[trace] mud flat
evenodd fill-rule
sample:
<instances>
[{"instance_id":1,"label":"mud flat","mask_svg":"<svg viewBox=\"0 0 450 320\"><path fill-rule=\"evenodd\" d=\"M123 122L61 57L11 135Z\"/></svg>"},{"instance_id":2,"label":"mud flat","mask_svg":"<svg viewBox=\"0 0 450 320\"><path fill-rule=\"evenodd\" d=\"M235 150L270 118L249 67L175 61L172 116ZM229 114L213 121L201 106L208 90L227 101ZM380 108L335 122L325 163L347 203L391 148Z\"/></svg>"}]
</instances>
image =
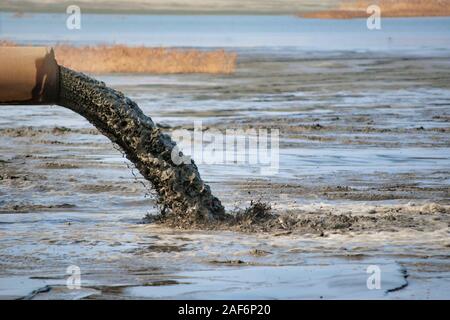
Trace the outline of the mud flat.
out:
<instances>
[{"instance_id":1,"label":"mud flat","mask_svg":"<svg viewBox=\"0 0 450 320\"><path fill-rule=\"evenodd\" d=\"M157 215L159 207L150 185L110 141L82 117L67 109L51 106L27 107L3 106L0 121L0 292L2 297L39 299L52 298L244 298L449 298L450 278L449 176L450 66L448 57L427 57L353 52L328 56L242 55L234 76L200 75L113 75L100 77L102 81L130 97L158 124L161 133L170 134L180 128L193 129L193 120L202 120L204 132L215 129L276 127L280 130L280 171L274 176L260 175L259 167L244 163L228 164L203 162L194 157L202 176L228 212L249 207L260 199L270 204L270 210L254 211L238 225L196 226L176 229L163 224L141 223L146 215ZM66 288L67 268L72 265L80 266L83 286L79 291ZM378 265L382 272L382 290L369 290L366 286L369 265Z\"/></svg>"}]
</instances>

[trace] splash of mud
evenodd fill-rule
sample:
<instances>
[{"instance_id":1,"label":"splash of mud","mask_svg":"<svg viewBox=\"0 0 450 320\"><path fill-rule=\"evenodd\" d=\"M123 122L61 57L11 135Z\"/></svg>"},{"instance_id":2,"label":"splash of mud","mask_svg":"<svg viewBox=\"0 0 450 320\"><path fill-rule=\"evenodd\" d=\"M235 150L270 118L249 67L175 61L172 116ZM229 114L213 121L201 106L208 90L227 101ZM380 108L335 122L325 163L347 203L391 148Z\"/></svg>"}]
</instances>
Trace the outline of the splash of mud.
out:
<instances>
[{"instance_id":1,"label":"splash of mud","mask_svg":"<svg viewBox=\"0 0 450 320\"><path fill-rule=\"evenodd\" d=\"M171 154L176 144L171 139L168 135L162 133L152 120L144 114L137 104L120 92L107 87L104 83L93 79L85 75L60 66L60 93L59 104L72 110L84 117L102 133L123 150L126 156L152 185L158 196L158 203L161 207L162 216L170 216L181 224L221 219L225 216L224 208L219 199L213 196L209 187L202 180L193 159L187 164L176 165L172 160Z\"/></svg>"},{"instance_id":2,"label":"splash of mud","mask_svg":"<svg viewBox=\"0 0 450 320\"><path fill-rule=\"evenodd\" d=\"M188 163L175 164L172 159L172 152L177 144L168 135L163 134L151 118L145 115L135 102L125 96L120 92L107 87L104 83L91 78L83 74L64 67L60 65L60 89L59 104L72 110L84 117L102 133L121 148L126 156L136 167L139 171L151 184L158 196L158 203L161 207L161 214L157 216L148 216L144 221L162 223L177 228L229 229L251 231L273 229L279 229L278 216L270 213L271 205L258 201L252 202L249 208L232 214L226 213L219 199L213 196L209 187L202 180L193 159Z\"/></svg>"}]
</instances>

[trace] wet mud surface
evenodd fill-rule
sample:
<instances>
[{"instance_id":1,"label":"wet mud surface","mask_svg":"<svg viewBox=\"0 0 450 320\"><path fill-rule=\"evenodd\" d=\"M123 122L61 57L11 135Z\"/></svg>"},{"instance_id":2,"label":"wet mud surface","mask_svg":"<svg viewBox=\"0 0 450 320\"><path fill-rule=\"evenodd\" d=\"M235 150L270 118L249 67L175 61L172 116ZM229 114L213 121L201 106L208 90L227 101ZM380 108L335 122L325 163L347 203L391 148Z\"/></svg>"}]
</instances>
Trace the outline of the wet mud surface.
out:
<instances>
[{"instance_id":1,"label":"wet mud surface","mask_svg":"<svg viewBox=\"0 0 450 320\"><path fill-rule=\"evenodd\" d=\"M380 298L447 298L450 286L449 108L450 104L449 58L380 56L356 53L331 58L303 59L287 56L240 56L237 74L229 76L187 75L153 76L119 75L101 77L102 81L133 99L165 135L181 128L193 129L193 120L202 120L204 132L215 129L275 127L280 130L280 172L272 176L261 175L258 166L243 164L208 164L196 162L202 178L221 201L227 212L238 213L260 201L271 207L241 217L238 224L225 222L179 228L172 224L143 223L145 217L158 215L159 205L150 185L111 142L82 117L64 108L52 106L3 106L0 128L0 291L1 297L42 299L53 298L79 299L130 298ZM367 270L369 265L378 265L382 272L382 290L367 290ZM76 265L81 268L82 286L81 290L68 290L66 267Z\"/></svg>"}]
</instances>

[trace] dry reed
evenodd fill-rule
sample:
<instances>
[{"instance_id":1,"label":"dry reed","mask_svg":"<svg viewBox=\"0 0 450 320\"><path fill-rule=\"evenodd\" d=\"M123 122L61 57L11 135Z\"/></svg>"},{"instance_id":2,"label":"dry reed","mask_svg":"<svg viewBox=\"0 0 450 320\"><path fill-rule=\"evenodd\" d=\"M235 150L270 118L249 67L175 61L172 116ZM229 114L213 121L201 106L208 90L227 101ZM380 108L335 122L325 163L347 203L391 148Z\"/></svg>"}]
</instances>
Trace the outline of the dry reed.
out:
<instances>
[{"instance_id":1,"label":"dry reed","mask_svg":"<svg viewBox=\"0 0 450 320\"><path fill-rule=\"evenodd\" d=\"M234 73L236 66L237 54L233 52L227 52L224 50L212 50L206 51L194 49L158 48L144 47L130 47L122 45L105 46L107 45L77 47L68 45L56 45L54 49L58 63L71 69L83 72L95 74L116 73L138 73L161 74L192 73L227 74ZM0 46L14 46L14 42L0 40Z\"/></svg>"},{"instance_id":2,"label":"dry reed","mask_svg":"<svg viewBox=\"0 0 450 320\"><path fill-rule=\"evenodd\" d=\"M235 72L236 60L237 56L236 53L230 53L223 50L203 51L193 49L179 49L136 47L130 47L122 45L106 46L96 46L76 47L64 45L60 45L55 47L55 53L58 63L72 69L79 71L97 74L108 73L145 73L160 74L193 73L229 74Z\"/></svg>"}]
</instances>

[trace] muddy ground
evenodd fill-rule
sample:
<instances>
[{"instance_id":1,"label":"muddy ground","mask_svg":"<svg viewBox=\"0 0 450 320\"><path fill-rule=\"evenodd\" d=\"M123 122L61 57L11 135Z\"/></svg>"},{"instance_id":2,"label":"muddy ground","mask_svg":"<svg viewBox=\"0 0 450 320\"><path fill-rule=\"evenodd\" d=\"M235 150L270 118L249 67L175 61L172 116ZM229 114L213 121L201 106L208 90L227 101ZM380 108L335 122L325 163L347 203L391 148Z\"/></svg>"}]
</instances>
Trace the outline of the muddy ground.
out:
<instances>
[{"instance_id":1,"label":"muddy ground","mask_svg":"<svg viewBox=\"0 0 450 320\"><path fill-rule=\"evenodd\" d=\"M101 77L106 83L128 95L169 134L177 129L192 129L194 120L202 120L203 130L277 128L280 132L280 160L278 173L270 176L261 175L258 165L240 164L198 164L200 172L230 213L250 206L251 200L269 203L271 216L257 215L238 224L192 225L186 230L170 224L146 223L144 217L158 214L154 196L146 182L114 146L85 120L71 111L55 106L4 106L0 121L0 296L10 298L347 298L450 298L450 196L449 179L450 63L448 57L421 57L348 53L331 57L298 59L288 55L240 55L237 74L230 76L187 75L153 76L119 75ZM371 265L379 266L382 273L382 290L368 290L366 268ZM80 266L82 289L71 290L66 287L67 266Z\"/></svg>"}]
</instances>

